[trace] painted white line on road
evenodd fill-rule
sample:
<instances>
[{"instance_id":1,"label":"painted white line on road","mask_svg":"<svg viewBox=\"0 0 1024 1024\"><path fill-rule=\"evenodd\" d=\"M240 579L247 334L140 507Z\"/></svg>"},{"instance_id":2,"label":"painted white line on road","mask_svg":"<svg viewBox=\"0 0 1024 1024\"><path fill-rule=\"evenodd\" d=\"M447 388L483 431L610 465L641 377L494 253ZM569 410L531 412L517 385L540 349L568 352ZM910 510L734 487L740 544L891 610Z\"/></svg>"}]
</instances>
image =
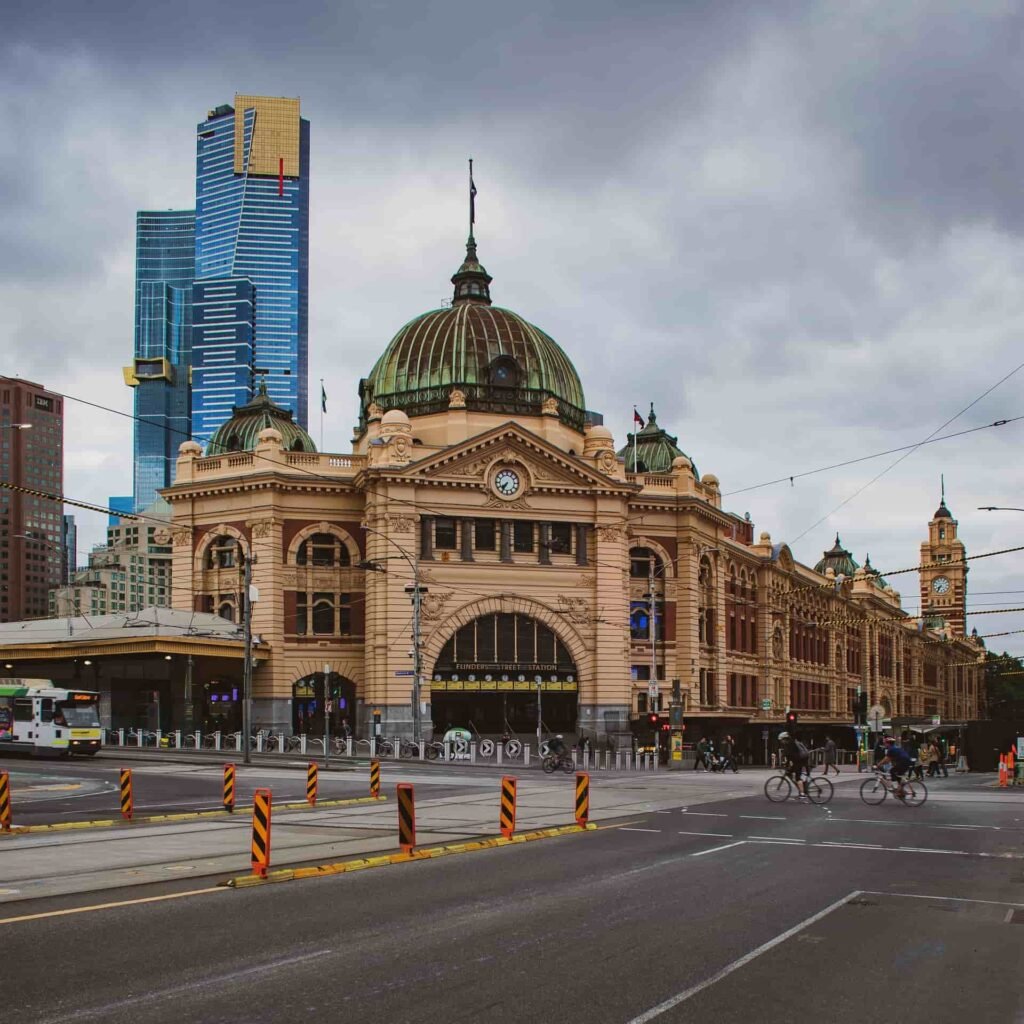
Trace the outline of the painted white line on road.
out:
<instances>
[{"instance_id":1,"label":"painted white line on road","mask_svg":"<svg viewBox=\"0 0 1024 1024\"><path fill-rule=\"evenodd\" d=\"M740 818L758 820L789 820L784 816L771 816L749 815L739 815Z\"/></svg>"},{"instance_id":2,"label":"painted white line on road","mask_svg":"<svg viewBox=\"0 0 1024 1024\"><path fill-rule=\"evenodd\" d=\"M215 886L202 889L106 903L94 905L57 910L0 919L0 925L5 925L117 908L184 898L200 895L232 891L220 886Z\"/></svg>"},{"instance_id":3,"label":"painted white line on road","mask_svg":"<svg viewBox=\"0 0 1024 1024\"><path fill-rule=\"evenodd\" d=\"M863 844L848 842L837 842L824 842L813 845L821 847L835 847L865 849L886 849L879 844Z\"/></svg>"},{"instance_id":4,"label":"painted white line on road","mask_svg":"<svg viewBox=\"0 0 1024 1024\"><path fill-rule=\"evenodd\" d=\"M900 892L887 892L864 890L861 895L872 895L889 896L916 899L970 903L1018 908L1024 907L1024 904L1005 901L982 900L969 898L904 893Z\"/></svg>"},{"instance_id":5,"label":"painted white line on road","mask_svg":"<svg viewBox=\"0 0 1024 1024\"><path fill-rule=\"evenodd\" d=\"M660 834L661 830L641 828L621 827L618 831L629 831L633 832L654 833Z\"/></svg>"},{"instance_id":6,"label":"painted white line on road","mask_svg":"<svg viewBox=\"0 0 1024 1024\"><path fill-rule=\"evenodd\" d=\"M900 821L881 819L854 819L831 816L828 820L837 822L881 824L886 825L919 828L950 828L984 830L1003 830L998 826L981 824L969 825L921 823L912 821Z\"/></svg>"},{"instance_id":7,"label":"painted white line on road","mask_svg":"<svg viewBox=\"0 0 1024 1024\"><path fill-rule=\"evenodd\" d=\"M930 825L927 827L934 828L957 829L978 829L1001 830L999 826L967 824L954 824L952 825Z\"/></svg>"},{"instance_id":8,"label":"painted white line on road","mask_svg":"<svg viewBox=\"0 0 1024 1024\"><path fill-rule=\"evenodd\" d=\"M1015 912L1013 908L1009 908L1004 918L1004 923L1010 923L1012 920Z\"/></svg>"},{"instance_id":9,"label":"painted white line on road","mask_svg":"<svg viewBox=\"0 0 1024 1024\"><path fill-rule=\"evenodd\" d=\"M794 844L801 844L807 841L804 839L775 836L756 836L752 835L747 837L750 840L767 841Z\"/></svg>"},{"instance_id":10,"label":"painted white line on road","mask_svg":"<svg viewBox=\"0 0 1024 1024\"><path fill-rule=\"evenodd\" d=\"M946 850L931 848L925 848L901 846L897 849L902 852L930 853L934 854L957 855L965 856L969 855L969 851L950 850Z\"/></svg>"},{"instance_id":11,"label":"painted white line on road","mask_svg":"<svg viewBox=\"0 0 1024 1024\"><path fill-rule=\"evenodd\" d=\"M716 983L830 914L861 894L859 890L849 894L729 964L705 980L683 991L632 1019L626 1024L646 1024L703 991Z\"/></svg>"},{"instance_id":12,"label":"painted white line on road","mask_svg":"<svg viewBox=\"0 0 1024 1024\"><path fill-rule=\"evenodd\" d=\"M698 857L718 852L746 844L746 840L741 840L736 842L716 847L706 850L691 854L692 857Z\"/></svg>"},{"instance_id":13,"label":"painted white line on road","mask_svg":"<svg viewBox=\"0 0 1024 1024\"><path fill-rule=\"evenodd\" d=\"M698 812L690 811L684 808L683 808L681 812L693 816L703 816L726 817L730 815L724 813L706 812Z\"/></svg>"},{"instance_id":14,"label":"painted white line on road","mask_svg":"<svg viewBox=\"0 0 1024 1024\"><path fill-rule=\"evenodd\" d=\"M714 833L686 831L681 831L677 833L681 835L702 836L732 838L734 834Z\"/></svg>"}]
</instances>

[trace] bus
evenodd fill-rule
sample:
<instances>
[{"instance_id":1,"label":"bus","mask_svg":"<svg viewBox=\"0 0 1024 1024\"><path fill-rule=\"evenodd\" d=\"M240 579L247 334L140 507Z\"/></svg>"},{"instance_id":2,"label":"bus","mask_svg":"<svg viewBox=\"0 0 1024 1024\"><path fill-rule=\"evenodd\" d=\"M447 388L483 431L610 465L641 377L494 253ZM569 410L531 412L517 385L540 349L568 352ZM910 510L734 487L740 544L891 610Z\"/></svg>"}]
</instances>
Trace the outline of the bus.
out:
<instances>
[{"instance_id":1,"label":"bus","mask_svg":"<svg viewBox=\"0 0 1024 1024\"><path fill-rule=\"evenodd\" d=\"M28 751L36 755L55 752L62 756L77 754L95 755L102 746L102 729L98 714L99 696L97 692L56 687L49 679L7 679L0 683L0 753L15 750Z\"/></svg>"}]
</instances>

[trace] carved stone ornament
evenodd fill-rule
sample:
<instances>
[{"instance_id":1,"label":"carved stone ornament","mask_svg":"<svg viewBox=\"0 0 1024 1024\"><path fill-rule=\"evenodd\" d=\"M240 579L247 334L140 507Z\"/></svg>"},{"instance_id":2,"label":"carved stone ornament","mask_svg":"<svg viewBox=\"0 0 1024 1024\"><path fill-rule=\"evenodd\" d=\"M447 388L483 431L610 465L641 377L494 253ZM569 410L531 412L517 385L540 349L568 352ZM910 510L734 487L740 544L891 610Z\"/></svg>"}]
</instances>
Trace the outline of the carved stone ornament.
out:
<instances>
[{"instance_id":1,"label":"carved stone ornament","mask_svg":"<svg viewBox=\"0 0 1024 1024\"><path fill-rule=\"evenodd\" d=\"M449 409L464 409L466 406L466 397L464 392L458 389L454 389L450 392L449 399Z\"/></svg>"},{"instance_id":2,"label":"carved stone ornament","mask_svg":"<svg viewBox=\"0 0 1024 1024\"><path fill-rule=\"evenodd\" d=\"M440 618L443 613L445 607L452 595L450 592L446 593L438 593L429 593L422 598L421 603L421 614L424 619L433 620Z\"/></svg>"},{"instance_id":3,"label":"carved stone ornament","mask_svg":"<svg viewBox=\"0 0 1024 1024\"><path fill-rule=\"evenodd\" d=\"M390 532L407 534L415 532L416 521L412 516L391 515L387 517L387 524Z\"/></svg>"},{"instance_id":4,"label":"carved stone ornament","mask_svg":"<svg viewBox=\"0 0 1024 1024\"><path fill-rule=\"evenodd\" d=\"M408 461L410 457L412 445L408 436L403 434L398 434L391 439L390 450L393 461Z\"/></svg>"},{"instance_id":5,"label":"carved stone ornament","mask_svg":"<svg viewBox=\"0 0 1024 1024\"><path fill-rule=\"evenodd\" d=\"M558 599L559 612L575 624L586 624L590 618L587 602L582 598L559 594Z\"/></svg>"},{"instance_id":6,"label":"carved stone ornament","mask_svg":"<svg viewBox=\"0 0 1024 1024\"><path fill-rule=\"evenodd\" d=\"M383 412L380 406L375 402L371 402L367 410L367 418L371 421L381 419Z\"/></svg>"},{"instance_id":7,"label":"carved stone ornament","mask_svg":"<svg viewBox=\"0 0 1024 1024\"><path fill-rule=\"evenodd\" d=\"M173 531L173 542L175 547L185 546L189 545L192 537L192 531L187 528L178 528Z\"/></svg>"},{"instance_id":8,"label":"carved stone ornament","mask_svg":"<svg viewBox=\"0 0 1024 1024\"><path fill-rule=\"evenodd\" d=\"M543 415L558 417L559 413L557 398L550 396L543 401L541 410Z\"/></svg>"},{"instance_id":9,"label":"carved stone ornament","mask_svg":"<svg viewBox=\"0 0 1024 1024\"><path fill-rule=\"evenodd\" d=\"M165 546L169 544L172 539L172 532L170 528L164 527L159 527L154 531L153 538L154 543L158 545Z\"/></svg>"},{"instance_id":10,"label":"carved stone ornament","mask_svg":"<svg viewBox=\"0 0 1024 1024\"><path fill-rule=\"evenodd\" d=\"M600 471L607 475L613 475L617 465L617 460L615 455L612 451L606 450L600 453L597 458L597 466Z\"/></svg>"},{"instance_id":11,"label":"carved stone ornament","mask_svg":"<svg viewBox=\"0 0 1024 1024\"><path fill-rule=\"evenodd\" d=\"M486 508L500 508L504 510L530 510L532 507L526 498L519 498L511 501L500 498L493 494L488 493L485 505Z\"/></svg>"},{"instance_id":12,"label":"carved stone ornament","mask_svg":"<svg viewBox=\"0 0 1024 1024\"><path fill-rule=\"evenodd\" d=\"M599 540L603 542L619 542L624 541L627 537L627 531L621 526L597 526L596 531Z\"/></svg>"},{"instance_id":13,"label":"carved stone ornament","mask_svg":"<svg viewBox=\"0 0 1024 1024\"><path fill-rule=\"evenodd\" d=\"M290 590L295 590L298 586L298 573L296 569L286 569L282 571L280 578L280 585L283 589Z\"/></svg>"},{"instance_id":14,"label":"carved stone ornament","mask_svg":"<svg viewBox=\"0 0 1024 1024\"><path fill-rule=\"evenodd\" d=\"M783 638L781 629L777 627L776 628L773 633L772 640L772 645L773 657L776 659L781 659L783 655Z\"/></svg>"},{"instance_id":15,"label":"carved stone ornament","mask_svg":"<svg viewBox=\"0 0 1024 1024\"><path fill-rule=\"evenodd\" d=\"M257 520L251 524L252 535L254 539L264 539L270 536L275 522L271 519Z\"/></svg>"}]
</instances>

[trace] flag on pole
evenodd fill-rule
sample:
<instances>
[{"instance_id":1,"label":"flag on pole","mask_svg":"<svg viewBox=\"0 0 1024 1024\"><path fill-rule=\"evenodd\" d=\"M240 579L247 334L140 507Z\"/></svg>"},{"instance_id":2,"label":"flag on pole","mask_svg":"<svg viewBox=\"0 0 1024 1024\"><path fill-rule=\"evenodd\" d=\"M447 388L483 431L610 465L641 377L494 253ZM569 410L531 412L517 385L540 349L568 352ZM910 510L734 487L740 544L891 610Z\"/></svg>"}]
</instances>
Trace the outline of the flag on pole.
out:
<instances>
[{"instance_id":1,"label":"flag on pole","mask_svg":"<svg viewBox=\"0 0 1024 1024\"><path fill-rule=\"evenodd\" d=\"M638 425L642 428L645 424L643 417L638 413L636 406L634 406L634 414L633 418L634 424Z\"/></svg>"},{"instance_id":2,"label":"flag on pole","mask_svg":"<svg viewBox=\"0 0 1024 1024\"><path fill-rule=\"evenodd\" d=\"M470 208L470 226L472 234L472 228L475 223L475 198L477 191L473 178L473 172L472 167L473 163L472 159L469 160Z\"/></svg>"},{"instance_id":3,"label":"flag on pole","mask_svg":"<svg viewBox=\"0 0 1024 1024\"><path fill-rule=\"evenodd\" d=\"M323 382L321 379L321 407L322 413L326 413L327 409L327 397Z\"/></svg>"}]
</instances>

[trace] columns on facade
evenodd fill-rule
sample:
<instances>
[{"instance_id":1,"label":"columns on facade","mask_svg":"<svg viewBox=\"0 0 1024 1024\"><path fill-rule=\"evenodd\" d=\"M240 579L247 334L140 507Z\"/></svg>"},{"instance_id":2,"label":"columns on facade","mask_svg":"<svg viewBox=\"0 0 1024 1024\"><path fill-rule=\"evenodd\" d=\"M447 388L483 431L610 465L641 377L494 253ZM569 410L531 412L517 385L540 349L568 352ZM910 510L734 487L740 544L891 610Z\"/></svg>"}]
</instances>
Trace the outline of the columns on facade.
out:
<instances>
[{"instance_id":1,"label":"columns on facade","mask_svg":"<svg viewBox=\"0 0 1024 1024\"><path fill-rule=\"evenodd\" d=\"M600 735L606 731L605 715L621 724L611 732L628 733L630 678L629 595L628 581L629 577L628 536L621 517L616 521L597 522L594 533L594 608L601 610L601 617L608 624L595 631L591 678L581 678L580 708L581 726Z\"/></svg>"}]
</instances>

